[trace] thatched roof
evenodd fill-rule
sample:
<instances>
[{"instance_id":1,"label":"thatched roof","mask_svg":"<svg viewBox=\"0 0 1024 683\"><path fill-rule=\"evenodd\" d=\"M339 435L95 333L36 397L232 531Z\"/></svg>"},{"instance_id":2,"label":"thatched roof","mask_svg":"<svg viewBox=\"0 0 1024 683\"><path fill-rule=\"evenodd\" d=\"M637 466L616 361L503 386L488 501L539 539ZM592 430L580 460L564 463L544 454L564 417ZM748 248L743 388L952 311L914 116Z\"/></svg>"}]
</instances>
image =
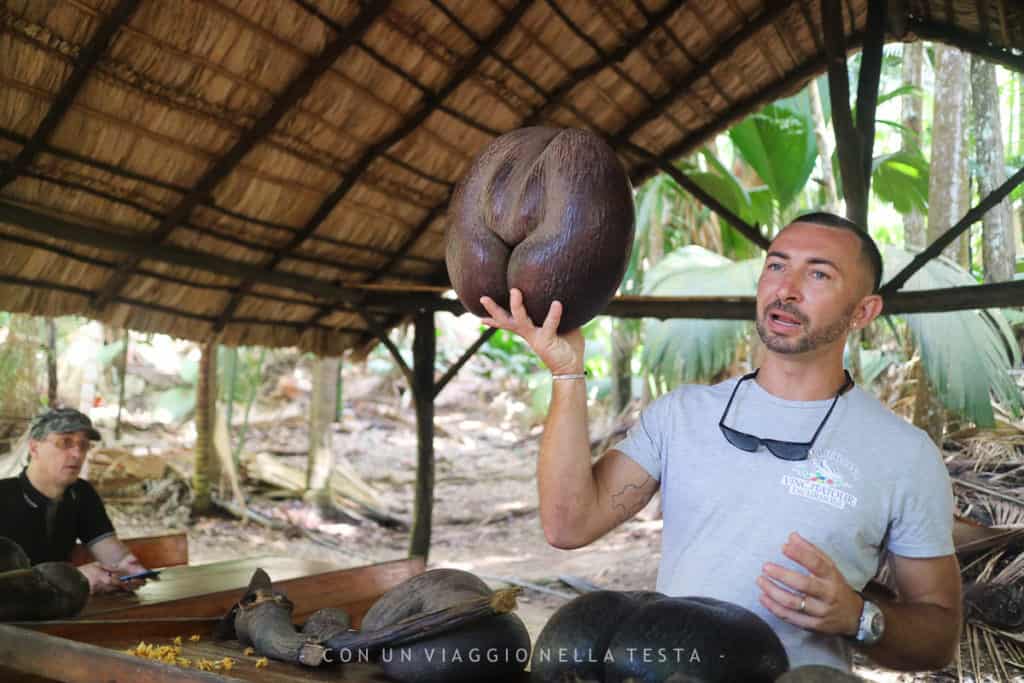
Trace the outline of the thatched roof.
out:
<instances>
[{"instance_id":1,"label":"thatched roof","mask_svg":"<svg viewBox=\"0 0 1024 683\"><path fill-rule=\"evenodd\" d=\"M337 352L367 339L366 311L387 328L415 305L414 287L446 285L443 239L446 203L475 153L502 132L533 124L591 128L603 134L618 150L636 182L656 169L633 145L668 159L681 155L765 103L794 90L826 68L820 1L743 0L568 2L546 0L407 0L403 2L324 0L4 0L0 16L0 309L44 315L81 314L121 326L202 340L218 332L224 344L294 345L319 352ZM892 39L938 38L1021 69L1024 44L1024 9L1014 0L890 0L888 26ZM842 0L843 22L850 48L862 41L868 0Z\"/></svg>"}]
</instances>

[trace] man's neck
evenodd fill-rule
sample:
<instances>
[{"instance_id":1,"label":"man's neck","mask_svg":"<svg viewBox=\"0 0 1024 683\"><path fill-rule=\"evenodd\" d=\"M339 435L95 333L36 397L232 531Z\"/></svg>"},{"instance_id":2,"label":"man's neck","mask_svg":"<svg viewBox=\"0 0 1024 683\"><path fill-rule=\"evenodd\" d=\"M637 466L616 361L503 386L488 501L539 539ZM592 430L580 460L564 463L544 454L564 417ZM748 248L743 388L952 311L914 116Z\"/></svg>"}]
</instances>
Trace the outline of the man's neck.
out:
<instances>
[{"instance_id":1,"label":"man's neck","mask_svg":"<svg viewBox=\"0 0 1024 683\"><path fill-rule=\"evenodd\" d=\"M846 382L841 355L827 358L821 357L815 359L795 358L769 352L764 359L757 376L756 382L770 394L786 400L803 401L823 400L834 397L839 389Z\"/></svg>"},{"instance_id":2,"label":"man's neck","mask_svg":"<svg viewBox=\"0 0 1024 683\"><path fill-rule=\"evenodd\" d=\"M36 472L34 472L31 466L26 469L26 475L29 481L35 489L51 500L61 500L67 487L62 487L58 485L48 482Z\"/></svg>"}]
</instances>

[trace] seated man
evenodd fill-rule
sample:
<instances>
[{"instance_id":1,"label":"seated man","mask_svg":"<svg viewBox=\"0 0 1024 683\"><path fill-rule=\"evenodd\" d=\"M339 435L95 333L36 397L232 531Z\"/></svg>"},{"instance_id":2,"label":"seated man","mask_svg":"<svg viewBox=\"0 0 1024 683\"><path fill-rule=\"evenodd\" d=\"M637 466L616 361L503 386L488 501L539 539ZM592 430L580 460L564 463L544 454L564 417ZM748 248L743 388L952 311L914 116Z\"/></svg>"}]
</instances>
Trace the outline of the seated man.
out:
<instances>
[{"instance_id":1,"label":"seated man","mask_svg":"<svg viewBox=\"0 0 1024 683\"><path fill-rule=\"evenodd\" d=\"M49 409L36 417L30 426L28 464L18 477L0 479L0 537L7 537L19 544L34 564L51 561L68 562L77 539L87 546L96 561L78 568L88 579L92 593L135 589L144 581L121 581L118 577L146 570L138 560L117 537L100 497L92 486L78 476L93 442L101 438L88 417L74 408Z\"/></svg>"}]
</instances>

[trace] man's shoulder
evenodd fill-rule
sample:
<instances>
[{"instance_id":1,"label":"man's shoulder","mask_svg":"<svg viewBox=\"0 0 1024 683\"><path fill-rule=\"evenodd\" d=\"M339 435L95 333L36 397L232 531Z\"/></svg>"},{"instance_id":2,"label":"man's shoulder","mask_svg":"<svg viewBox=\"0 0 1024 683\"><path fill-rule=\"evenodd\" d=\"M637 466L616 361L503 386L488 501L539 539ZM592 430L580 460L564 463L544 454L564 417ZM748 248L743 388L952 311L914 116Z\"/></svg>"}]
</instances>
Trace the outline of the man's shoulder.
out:
<instances>
[{"instance_id":1,"label":"man's shoulder","mask_svg":"<svg viewBox=\"0 0 1024 683\"><path fill-rule=\"evenodd\" d=\"M856 386L850 394L857 417L858 428L865 438L877 437L892 445L894 440L903 446L918 446L918 450L922 450L927 445L934 445L926 432L893 411L873 395Z\"/></svg>"},{"instance_id":2,"label":"man's shoulder","mask_svg":"<svg viewBox=\"0 0 1024 683\"><path fill-rule=\"evenodd\" d=\"M0 478L0 493L6 493L20 490L21 486L19 476L12 477Z\"/></svg>"},{"instance_id":3,"label":"man's shoulder","mask_svg":"<svg viewBox=\"0 0 1024 683\"><path fill-rule=\"evenodd\" d=\"M681 384L654 400L646 409L656 412L672 412L680 410L691 412L701 406L717 403L724 403L727 399L737 378L732 378L713 385L697 384Z\"/></svg>"}]
</instances>

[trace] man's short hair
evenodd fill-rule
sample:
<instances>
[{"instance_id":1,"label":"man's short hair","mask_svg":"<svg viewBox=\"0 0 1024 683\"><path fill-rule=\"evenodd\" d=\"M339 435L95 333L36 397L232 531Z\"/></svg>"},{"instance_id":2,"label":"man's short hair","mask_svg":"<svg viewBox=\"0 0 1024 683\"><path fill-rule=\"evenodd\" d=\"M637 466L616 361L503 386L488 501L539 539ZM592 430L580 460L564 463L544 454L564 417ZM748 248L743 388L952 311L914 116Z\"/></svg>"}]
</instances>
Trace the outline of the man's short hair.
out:
<instances>
[{"instance_id":1,"label":"man's short hair","mask_svg":"<svg viewBox=\"0 0 1024 683\"><path fill-rule=\"evenodd\" d=\"M53 408L45 411L34 418L30 427L30 438L36 440L42 440L51 433L63 434L84 431L90 440L97 441L101 439L101 435L94 427L89 417L74 408Z\"/></svg>"},{"instance_id":2,"label":"man's short hair","mask_svg":"<svg viewBox=\"0 0 1024 683\"><path fill-rule=\"evenodd\" d=\"M848 219L829 212L820 211L803 214L792 220L789 225L799 222L819 225L847 230L854 233L861 242L861 256L868 262L873 280L872 294L879 292L883 270L882 257L877 245L866 229L862 229L858 224Z\"/></svg>"}]
</instances>

